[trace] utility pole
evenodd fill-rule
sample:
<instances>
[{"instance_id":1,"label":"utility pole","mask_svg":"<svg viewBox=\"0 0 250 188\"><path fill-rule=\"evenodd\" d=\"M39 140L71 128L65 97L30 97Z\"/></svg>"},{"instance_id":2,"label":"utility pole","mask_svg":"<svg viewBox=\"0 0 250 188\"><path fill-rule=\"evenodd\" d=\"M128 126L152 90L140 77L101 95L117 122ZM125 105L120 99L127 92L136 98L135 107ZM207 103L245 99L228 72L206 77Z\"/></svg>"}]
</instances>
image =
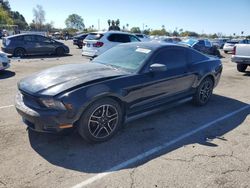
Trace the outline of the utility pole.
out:
<instances>
[{"instance_id":1,"label":"utility pole","mask_svg":"<svg viewBox=\"0 0 250 188\"><path fill-rule=\"evenodd\" d=\"M98 19L98 31L100 31L100 19Z\"/></svg>"}]
</instances>

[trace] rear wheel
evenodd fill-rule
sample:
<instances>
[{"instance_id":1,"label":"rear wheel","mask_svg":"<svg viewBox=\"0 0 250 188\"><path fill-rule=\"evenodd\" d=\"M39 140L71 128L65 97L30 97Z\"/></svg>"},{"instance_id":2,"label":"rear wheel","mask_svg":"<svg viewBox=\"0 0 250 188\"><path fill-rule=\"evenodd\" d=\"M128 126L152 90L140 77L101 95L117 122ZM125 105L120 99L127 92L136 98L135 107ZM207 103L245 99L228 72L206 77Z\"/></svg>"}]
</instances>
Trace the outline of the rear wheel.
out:
<instances>
[{"instance_id":1,"label":"rear wheel","mask_svg":"<svg viewBox=\"0 0 250 188\"><path fill-rule=\"evenodd\" d=\"M14 54L14 57L24 57L25 55L25 50L22 48L19 48L15 49L13 56Z\"/></svg>"},{"instance_id":2,"label":"rear wheel","mask_svg":"<svg viewBox=\"0 0 250 188\"><path fill-rule=\"evenodd\" d=\"M207 103L210 99L212 95L214 85L213 81L210 77L206 77L200 84L197 89L196 92L193 97L193 101L195 105L202 106L206 104L207 104Z\"/></svg>"},{"instance_id":3,"label":"rear wheel","mask_svg":"<svg viewBox=\"0 0 250 188\"><path fill-rule=\"evenodd\" d=\"M223 51L226 53L228 53L228 51Z\"/></svg>"},{"instance_id":4,"label":"rear wheel","mask_svg":"<svg viewBox=\"0 0 250 188\"><path fill-rule=\"evenodd\" d=\"M61 56L63 56L65 54L65 50L62 48L60 47L56 49L56 55Z\"/></svg>"},{"instance_id":5,"label":"rear wheel","mask_svg":"<svg viewBox=\"0 0 250 188\"><path fill-rule=\"evenodd\" d=\"M78 123L78 131L81 136L87 141L91 143L103 142L108 140L115 135L120 128L122 124L123 114L120 105L115 101L109 98L105 98L94 102L90 106L83 114L80 119Z\"/></svg>"},{"instance_id":6,"label":"rear wheel","mask_svg":"<svg viewBox=\"0 0 250 188\"><path fill-rule=\"evenodd\" d=\"M237 64L237 70L240 72L245 72L246 69L248 65L244 64Z\"/></svg>"},{"instance_id":7,"label":"rear wheel","mask_svg":"<svg viewBox=\"0 0 250 188\"><path fill-rule=\"evenodd\" d=\"M78 48L81 49L82 49L82 45L78 45Z\"/></svg>"}]
</instances>

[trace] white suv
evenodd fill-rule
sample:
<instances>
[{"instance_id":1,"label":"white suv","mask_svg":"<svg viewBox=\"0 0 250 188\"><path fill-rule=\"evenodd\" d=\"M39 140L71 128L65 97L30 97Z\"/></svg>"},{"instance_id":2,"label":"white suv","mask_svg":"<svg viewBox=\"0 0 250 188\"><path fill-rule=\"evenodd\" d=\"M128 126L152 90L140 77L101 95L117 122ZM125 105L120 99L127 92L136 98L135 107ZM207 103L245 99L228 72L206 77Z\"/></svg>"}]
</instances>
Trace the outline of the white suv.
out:
<instances>
[{"instance_id":1,"label":"white suv","mask_svg":"<svg viewBox=\"0 0 250 188\"><path fill-rule=\"evenodd\" d=\"M135 35L129 33L117 31L108 31L106 32L97 32L89 33L87 37L84 39L83 43L82 54L83 56L87 56L94 57L99 55L111 48L117 45L122 43L133 42L140 42L140 38L139 40Z\"/></svg>"}]
</instances>

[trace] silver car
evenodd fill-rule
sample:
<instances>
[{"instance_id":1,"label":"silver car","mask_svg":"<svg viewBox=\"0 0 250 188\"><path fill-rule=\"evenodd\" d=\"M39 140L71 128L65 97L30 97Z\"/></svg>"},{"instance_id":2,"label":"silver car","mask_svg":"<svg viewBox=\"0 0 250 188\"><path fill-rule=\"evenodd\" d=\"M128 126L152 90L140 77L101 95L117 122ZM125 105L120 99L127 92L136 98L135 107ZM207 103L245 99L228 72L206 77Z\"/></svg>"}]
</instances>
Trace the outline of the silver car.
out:
<instances>
[{"instance_id":1,"label":"silver car","mask_svg":"<svg viewBox=\"0 0 250 188\"><path fill-rule=\"evenodd\" d=\"M7 55L7 54L1 51L0 52L0 71L3 70L4 70L10 67L10 60Z\"/></svg>"}]
</instances>

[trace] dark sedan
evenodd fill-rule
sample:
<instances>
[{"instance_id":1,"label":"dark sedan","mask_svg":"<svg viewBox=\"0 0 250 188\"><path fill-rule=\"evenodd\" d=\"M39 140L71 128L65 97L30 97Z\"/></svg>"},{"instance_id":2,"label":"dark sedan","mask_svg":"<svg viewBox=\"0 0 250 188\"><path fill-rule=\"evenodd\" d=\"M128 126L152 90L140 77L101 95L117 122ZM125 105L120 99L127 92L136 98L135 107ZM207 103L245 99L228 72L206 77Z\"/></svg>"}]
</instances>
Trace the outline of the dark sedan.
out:
<instances>
[{"instance_id":1,"label":"dark sedan","mask_svg":"<svg viewBox=\"0 0 250 188\"><path fill-rule=\"evenodd\" d=\"M218 83L222 70L222 62L217 58L208 57L193 49L173 44L147 43L129 43L117 46L97 57L90 63L65 65L52 68L30 76L21 80L18 84L19 92L16 99L16 108L18 112L23 118L24 122L33 130L47 132L57 132L69 127L76 127L83 138L90 142L99 142L104 141L110 138L120 129L127 118L152 109L178 101L182 99L193 97L193 102L197 105L205 105L211 97L213 89Z\"/></svg>"},{"instance_id":2,"label":"dark sedan","mask_svg":"<svg viewBox=\"0 0 250 188\"><path fill-rule=\"evenodd\" d=\"M69 48L65 45L62 43L46 37L41 35L33 34L18 34L20 35L15 35L7 37L4 38L2 42L2 50L7 53L12 54L17 57L22 57L26 55L48 55L55 54L59 56L61 56L67 53L69 53Z\"/></svg>"},{"instance_id":3,"label":"dark sedan","mask_svg":"<svg viewBox=\"0 0 250 188\"><path fill-rule=\"evenodd\" d=\"M219 57L221 56L219 51L216 46L213 46L213 45L209 40L205 39L198 39L200 40L194 39L189 39L185 40L179 43L185 45L186 45L195 49L198 51L199 51L206 54L215 56Z\"/></svg>"},{"instance_id":4,"label":"dark sedan","mask_svg":"<svg viewBox=\"0 0 250 188\"><path fill-rule=\"evenodd\" d=\"M83 46L83 41L87 36L89 34L84 33L86 34L81 34L74 37L73 38L73 45L75 45L79 47L81 49Z\"/></svg>"}]
</instances>

